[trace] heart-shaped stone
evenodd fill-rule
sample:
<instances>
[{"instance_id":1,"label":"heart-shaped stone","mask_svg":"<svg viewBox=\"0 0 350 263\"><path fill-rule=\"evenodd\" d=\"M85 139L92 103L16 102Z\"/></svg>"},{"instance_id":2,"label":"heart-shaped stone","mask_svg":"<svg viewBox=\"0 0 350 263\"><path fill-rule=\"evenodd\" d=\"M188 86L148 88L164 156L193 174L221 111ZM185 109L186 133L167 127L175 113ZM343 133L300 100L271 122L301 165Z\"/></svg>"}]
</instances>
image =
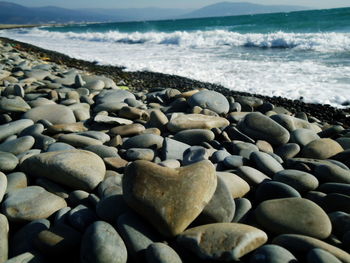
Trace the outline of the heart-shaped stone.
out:
<instances>
[{"instance_id":1,"label":"heart-shaped stone","mask_svg":"<svg viewBox=\"0 0 350 263\"><path fill-rule=\"evenodd\" d=\"M144 217L161 233L166 236L174 236L183 232L196 217L200 214L203 209L211 199L216 189L217 183L217 179L214 167L210 161L205 160L191 165L175 169L160 166L154 163L146 161L136 161L127 167L123 179L123 189L124 197L128 205Z\"/></svg>"}]
</instances>

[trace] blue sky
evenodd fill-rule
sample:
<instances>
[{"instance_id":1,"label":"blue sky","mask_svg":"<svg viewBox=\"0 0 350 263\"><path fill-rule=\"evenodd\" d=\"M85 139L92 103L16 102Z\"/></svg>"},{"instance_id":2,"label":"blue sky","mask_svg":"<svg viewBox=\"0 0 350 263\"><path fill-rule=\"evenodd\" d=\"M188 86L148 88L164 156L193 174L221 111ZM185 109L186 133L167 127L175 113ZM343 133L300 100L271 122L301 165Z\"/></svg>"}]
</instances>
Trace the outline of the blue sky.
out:
<instances>
[{"instance_id":1,"label":"blue sky","mask_svg":"<svg viewBox=\"0 0 350 263\"><path fill-rule=\"evenodd\" d=\"M123 8L145 7L182 8L199 8L211 4L224 1L216 0L145 0L97 0L58 0L6 0L10 2L21 4L27 6L41 6L52 5L69 8ZM330 8L350 6L350 0L267 0L259 1L255 0L249 1L239 0L230 2L253 2L261 4L298 5L319 8Z\"/></svg>"}]
</instances>

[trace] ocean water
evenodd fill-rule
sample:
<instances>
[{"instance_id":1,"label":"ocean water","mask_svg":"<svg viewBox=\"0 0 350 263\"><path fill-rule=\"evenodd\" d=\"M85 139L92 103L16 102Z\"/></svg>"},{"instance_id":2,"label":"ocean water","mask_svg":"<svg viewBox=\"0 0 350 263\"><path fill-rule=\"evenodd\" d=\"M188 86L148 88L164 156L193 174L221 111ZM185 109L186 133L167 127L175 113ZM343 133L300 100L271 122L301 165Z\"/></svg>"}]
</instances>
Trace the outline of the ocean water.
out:
<instances>
[{"instance_id":1,"label":"ocean water","mask_svg":"<svg viewBox=\"0 0 350 263\"><path fill-rule=\"evenodd\" d=\"M46 27L27 29L19 29L0 31L0 36L7 37L63 53L76 58L112 65L123 66L130 71L140 71L144 70L178 75L212 83L220 84L230 89L272 96L281 96L293 99L302 99L306 102L329 104L339 107L350 100L350 8L308 11L285 13L195 19L135 22L72 25L59 27Z\"/></svg>"}]
</instances>

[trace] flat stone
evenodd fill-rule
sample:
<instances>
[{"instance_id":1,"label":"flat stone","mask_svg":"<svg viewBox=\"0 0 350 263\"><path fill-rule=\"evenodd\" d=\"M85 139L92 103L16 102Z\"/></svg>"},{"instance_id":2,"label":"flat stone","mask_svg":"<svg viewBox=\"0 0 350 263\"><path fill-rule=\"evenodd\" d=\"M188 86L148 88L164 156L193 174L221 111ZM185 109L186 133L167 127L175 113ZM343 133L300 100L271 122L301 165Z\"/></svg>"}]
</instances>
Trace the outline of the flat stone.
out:
<instances>
[{"instance_id":1,"label":"flat stone","mask_svg":"<svg viewBox=\"0 0 350 263\"><path fill-rule=\"evenodd\" d=\"M0 152L0 171L3 172L9 172L13 170L17 167L18 161L17 157L11 153L5 152Z\"/></svg>"},{"instance_id":2,"label":"flat stone","mask_svg":"<svg viewBox=\"0 0 350 263\"><path fill-rule=\"evenodd\" d=\"M174 139L181 142L191 145L198 145L203 142L209 142L213 140L214 140L215 136L213 132L209 130L205 129L191 129L187 130L181 131L175 134Z\"/></svg>"},{"instance_id":3,"label":"flat stone","mask_svg":"<svg viewBox=\"0 0 350 263\"><path fill-rule=\"evenodd\" d=\"M323 159L327 159L343 151L343 149L340 145L340 144L333 140L328 138L325 138L321 139L315 140L306 145L301 152L300 156L306 158Z\"/></svg>"},{"instance_id":4,"label":"flat stone","mask_svg":"<svg viewBox=\"0 0 350 263\"><path fill-rule=\"evenodd\" d=\"M43 124L39 123L32 125L26 128L19 133L19 137L28 136L33 136L38 135L43 133L45 128Z\"/></svg>"},{"instance_id":5,"label":"flat stone","mask_svg":"<svg viewBox=\"0 0 350 263\"><path fill-rule=\"evenodd\" d=\"M341 261L335 257L335 256L328 252L322 249L317 248L310 250L310 251L307 256L308 263L341 263Z\"/></svg>"},{"instance_id":6,"label":"flat stone","mask_svg":"<svg viewBox=\"0 0 350 263\"><path fill-rule=\"evenodd\" d=\"M3 211L4 213L10 221L32 221L38 219L43 219L48 217L60 209L67 205L64 199L57 196L48 192L44 188L37 186L29 186L29 187L12 191L9 193L3 203Z\"/></svg>"},{"instance_id":7,"label":"flat stone","mask_svg":"<svg viewBox=\"0 0 350 263\"><path fill-rule=\"evenodd\" d=\"M253 160L259 169L261 171L268 175L272 176L276 173L281 171L284 169L283 166L270 155L266 153L260 152L253 152L251 155L251 160Z\"/></svg>"},{"instance_id":8,"label":"flat stone","mask_svg":"<svg viewBox=\"0 0 350 263\"><path fill-rule=\"evenodd\" d=\"M229 190L231 194L232 198L239 198L244 196L250 191L250 187L248 183L240 177L233 173L225 172L216 172L216 173L218 177L219 178L224 181Z\"/></svg>"},{"instance_id":9,"label":"flat stone","mask_svg":"<svg viewBox=\"0 0 350 263\"><path fill-rule=\"evenodd\" d=\"M151 134L140 134L142 135L137 135L130 138L123 143L123 148L127 149L132 148L153 148L160 149L162 146L164 138L162 136Z\"/></svg>"},{"instance_id":10,"label":"flat stone","mask_svg":"<svg viewBox=\"0 0 350 263\"><path fill-rule=\"evenodd\" d=\"M217 186L215 192L213 196L209 202L204 208L200 215L197 217L196 221L202 224L218 223L231 222L234 216L235 210L235 204L230 191L224 180L217 176Z\"/></svg>"},{"instance_id":11,"label":"flat stone","mask_svg":"<svg viewBox=\"0 0 350 263\"><path fill-rule=\"evenodd\" d=\"M31 149L33 146L35 142L35 139L31 136L25 136L16 139L4 142L1 144L0 145L0 151L4 152L8 152L14 154L14 155L18 155Z\"/></svg>"},{"instance_id":12,"label":"flat stone","mask_svg":"<svg viewBox=\"0 0 350 263\"><path fill-rule=\"evenodd\" d=\"M273 179L276 181L284 183L292 187L301 193L305 193L306 192L315 190L318 187L319 183L316 177L309 173L297 170L282 170L274 175Z\"/></svg>"},{"instance_id":13,"label":"flat stone","mask_svg":"<svg viewBox=\"0 0 350 263\"><path fill-rule=\"evenodd\" d=\"M183 130L194 129L206 129L219 128L224 127L229 125L229 121L224 118L212 116L209 116L201 114L185 114L187 115L182 115L170 120L168 124L167 125L168 130L172 132L178 132Z\"/></svg>"},{"instance_id":14,"label":"flat stone","mask_svg":"<svg viewBox=\"0 0 350 263\"><path fill-rule=\"evenodd\" d=\"M258 170L249 166L242 166L237 169L236 174L239 176L249 184L254 186L259 184L266 180L271 180L271 178L266 175Z\"/></svg>"},{"instance_id":15,"label":"flat stone","mask_svg":"<svg viewBox=\"0 0 350 263\"><path fill-rule=\"evenodd\" d=\"M306 255L312 249L318 248L326 251L330 253L340 260L341 262L346 263L350 263L350 256L347 252L318 239L311 237L303 235L293 234L284 234L276 237L272 242L274 244L279 245L287 249L294 254L302 254Z\"/></svg>"},{"instance_id":16,"label":"flat stone","mask_svg":"<svg viewBox=\"0 0 350 263\"><path fill-rule=\"evenodd\" d=\"M104 86L105 88L105 83L101 80L93 80L88 82L82 87L92 91L98 91L103 90Z\"/></svg>"},{"instance_id":17,"label":"flat stone","mask_svg":"<svg viewBox=\"0 0 350 263\"><path fill-rule=\"evenodd\" d=\"M321 208L313 202L309 200L301 198L286 198L282 199L269 200L262 203L255 210L257 222L265 229L276 234L301 234L321 239L325 239L331 234L332 226L329 218L322 208Z\"/></svg>"},{"instance_id":18,"label":"flat stone","mask_svg":"<svg viewBox=\"0 0 350 263\"><path fill-rule=\"evenodd\" d=\"M280 246L269 244L270 245L265 245L261 247L260 247L256 250L254 252L250 257L250 259L249 263L296 263L298 262L294 255L291 253L286 249Z\"/></svg>"},{"instance_id":19,"label":"flat stone","mask_svg":"<svg viewBox=\"0 0 350 263\"><path fill-rule=\"evenodd\" d=\"M203 90L196 93L190 97L187 101L191 107L199 106L200 107L204 109L208 109L213 111L219 114L224 114L228 113L230 106L228 101L224 95L215 91L207 90Z\"/></svg>"},{"instance_id":20,"label":"flat stone","mask_svg":"<svg viewBox=\"0 0 350 263\"><path fill-rule=\"evenodd\" d=\"M146 257L147 263L182 263L182 260L176 252L169 246L163 243L156 242L148 246L146 252Z\"/></svg>"},{"instance_id":21,"label":"flat stone","mask_svg":"<svg viewBox=\"0 0 350 263\"><path fill-rule=\"evenodd\" d=\"M0 141L2 141L8 137L12 135L20 133L21 131L30 126L34 124L32 120L24 119L23 120L19 120L8 123L1 125L0 126Z\"/></svg>"},{"instance_id":22,"label":"flat stone","mask_svg":"<svg viewBox=\"0 0 350 263\"><path fill-rule=\"evenodd\" d=\"M111 167L112 170L117 170L123 169L128 165L128 161L125 160L121 158L117 157L108 157L103 159L107 166Z\"/></svg>"},{"instance_id":23,"label":"flat stone","mask_svg":"<svg viewBox=\"0 0 350 263\"><path fill-rule=\"evenodd\" d=\"M176 169L166 168L150 162L144 161L136 161L127 167L123 180L123 189L124 197L128 205L147 219L158 231L167 236L173 236L180 233L200 214L215 192L217 179L213 165L208 161L204 161Z\"/></svg>"},{"instance_id":24,"label":"flat stone","mask_svg":"<svg viewBox=\"0 0 350 263\"><path fill-rule=\"evenodd\" d=\"M87 131L88 129L84 124L83 122L76 122L78 123L60 124L53 125L49 127L48 126L47 132L50 133L56 134L57 133L71 133Z\"/></svg>"},{"instance_id":25,"label":"flat stone","mask_svg":"<svg viewBox=\"0 0 350 263\"><path fill-rule=\"evenodd\" d=\"M96 221L88 227L84 234L82 241L80 254L81 262L88 262L111 263L127 263L127 250L123 241L113 226L105 222L101 221Z\"/></svg>"},{"instance_id":26,"label":"flat stone","mask_svg":"<svg viewBox=\"0 0 350 263\"><path fill-rule=\"evenodd\" d=\"M247 225L235 223L218 223L214 224L204 225L189 229L178 235L177 240L180 244L193 252L202 259L207 260L236 261L246 254L261 246L267 241L267 237L266 233L257 228Z\"/></svg>"},{"instance_id":27,"label":"flat stone","mask_svg":"<svg viewBox=\"0 0 350 263\"><path fill-rule=\"evenodd\" d=\"M92 152L80 150L69 150L65 151L53 152L44 153L27 158L21 165L22 170L29 174L45 177L55 182L65 185L74 189L79 189L89 191L93 190L103 179L105 175L105 166L101 158Z\"/></svg>"},{"instance_id":28,"label":"flat stone","mask_svg":"<svg viewBox=\"0 0 350 263\"><path fill-rule=\"evenodd\" d=\"M74 147L83 148L94 145L102 145L102 142L98 140L85 136L75 134L71 133L73 134L66 134L59 136L58 140L61 142L66 143Z\"/></svg>"},{"instance_id":29,"label":"flat stone","mask_svg":"<svg viewBox=\"0 0 350 263\"><path fill-rule=\"evenodd\" d=\"M164 160L173 159L182 160L183 158L184 152L191 147L191 146L185 143L167 137L165 138L164 139L162 149L162 159Z\"/></svg>"},{"instance_id":30,"label":"flat stone","mask_svg":"<svg viewBox=\"0 0 350 263\"><path fill-rule=\"evenodd\" d=\"M290 137L288 130L287 130L279 124L270 118L258 112L254 112L247 115L243 120L238 123L238 128L245 134L249 136L254 139L258 139L267 141L273 145L279 145L284 144L288 142Z\"/></svg>"},{"instance_id":31,"label":"flat stone","mask_svg":"<svg viewBox=\"0 0 350 263\"><path fill-rule=\"evenodd\" d=\"M129 136L139 135L141 132L145 130L145 128L142 124L136 123L132 123L134 124L123 125L115 127L110 130L110 132L112 135Z\"/></svg>"},{"instance_id":32,"label":"flat stone","mask_svg":"<svg viewBox=\"0 0 350 263\"><path fill-rule=\"evenodd\" d=\"M30 70L25 72L25 76L28 78L33 78L40 81L41 80L42 80L51 74L50 71L43 70L37 69L32 69L34 70Z\"/></svg>"},{"instance_id":33,"label":"flat stone","mask_svg":"<svg viewBox=\"0 0 350 263\"><path fill-rule=\"evenodd\" d=\"M15 98L11 98L1 97L0 100L0 111L9 112L17 112L15 113L21 112L25 112L31 109L31 107L20 97L16 96Z\"/></svg>"},{"instance_id":34,"label":"flat stone","mask_svg":"<svg viewBox=\"0 0 350 263\"><path fill-rule=\"evenodd\" d=\"M123 102L107 102L105 103L101 103L95 106L93 109L94 112L99 112L103 111L112 112L117 112L125 106L127 106L127 104Z\"/></svg>"},{"instance_id":35,"label":"flat stone","mask_svg":"<svg viewBox=\"0 0 350 263\"><path fill-rule=\"evenodd\" d=\"M72 110L66 106L54 104L50 104L52 105L45 105L33 108L22 115L23 120L24 119L30 119L36 122L39 120L43 119L47 120L53 124L58 124L75 123L76 121L74 114Z\"/></svg>"},{"instance_id":36,"label":"flat stone","mask_svg":"<svg viewBox=\"0 0 350 263\"><path fill-rule=\"evenodd\" d=\"M81 132L77 133L77 135L85 136L91 138L101 141L102 143L106 143L107 142L111 139L109 135L103 132L90 130L89 131Z\"/></svg>"},{"instance_id":37,"label":"flat stone","mask_svg":"<svg viewBox=\"0 0 350 263\"><path fill-rule=\"evenodd\" d=\"M192 146L185 151L183 155L183 165L187 165L191 164L205 160L208 160L209 158L210 153L209 150L201 146Z\"/></svg>"},{"instance_id":38,"label":"flat stone","mask_svg":"<svg viewBox=\"0 0 350 263\"><path fill-rule=\"evenodd\" d=\"M106 116L99 114L95 116L94 121L98 123L101 123L115 125L126 125L131 124L134 122L128 119L116 117Z\"/></svg>"},{"instance_id":39,"label":"flat stone","mask_svg":"<svg viewBox=\"0 0 350 263\"><path fill-rule=\"evenodd\" d=\"M150 117L148 123L147 121L147 126L149 127L153 127L157 128L161 130L164 130L165 127L168 122L169 121L167 117L162 111L158 110L152 110L150 114Z\"/></svg>"}]
</instances>

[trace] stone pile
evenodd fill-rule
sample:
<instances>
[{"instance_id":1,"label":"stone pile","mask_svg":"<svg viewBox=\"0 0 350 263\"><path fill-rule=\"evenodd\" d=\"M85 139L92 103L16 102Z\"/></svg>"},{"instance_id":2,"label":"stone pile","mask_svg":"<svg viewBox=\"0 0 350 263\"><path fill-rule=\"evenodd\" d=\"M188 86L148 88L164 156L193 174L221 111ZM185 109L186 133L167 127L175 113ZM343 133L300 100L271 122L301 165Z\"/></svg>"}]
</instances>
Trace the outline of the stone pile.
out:
<instances>
[{"instance_id":1,"label":"stone pile","mask_svg":"<svg viewBox=\"0 0 350 263\"><path fill-rule=\"evenodd\" d=\"M285 109L251 96L226 97L216 91L195 89L188 91L166 88L133 92L109 78L40 60L9 45L0 45L0 200L1 204L0 225L0 262L104 262L113 263L132 262L165 263L226 261L255 263L268 262L322 262L327 263L350 262L350 130L340 125L330 125L302 112L292 113Z\"/></svg>"}]
</instances>

